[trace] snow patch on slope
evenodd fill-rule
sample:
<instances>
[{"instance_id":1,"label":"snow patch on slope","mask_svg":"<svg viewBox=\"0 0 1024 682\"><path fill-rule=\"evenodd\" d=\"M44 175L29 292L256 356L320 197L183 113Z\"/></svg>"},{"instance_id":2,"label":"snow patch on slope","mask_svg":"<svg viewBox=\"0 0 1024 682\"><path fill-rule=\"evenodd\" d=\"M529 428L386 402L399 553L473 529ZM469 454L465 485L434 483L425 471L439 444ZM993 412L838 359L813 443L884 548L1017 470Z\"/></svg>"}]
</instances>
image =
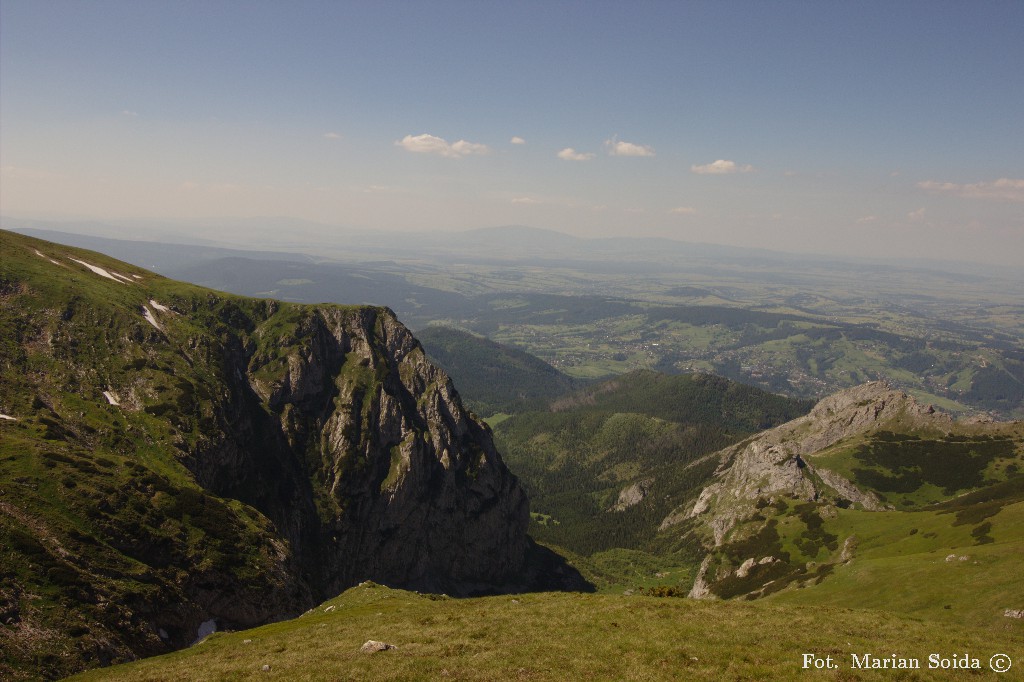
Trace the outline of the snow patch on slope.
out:
<instances>
[{"instance_id":1,"label":"snow patch on slope","mask_svg":"<svg viewBox=\"0 0 1024 682\"><path fill-rule=\"evenodd\" d=\"M217 631L215 620L211 619L200 624L197 633L196 638L192 643L193 646L199 643L207 637Z\"/></svg>"},{"instance_id":2,"label":"snow patch on slope","mask_svg":"<svg viewBox=\"0 0 1024 682\"><path fill-rule=\"evenodd\" d=\"M104 396L110 404L116 406L120 405L119 399L116 394L109 391L103 391Z\"/></svg>"},{"instance_id":3,"label":"snow patch on slope","mask_svg":"<svg viewBox=\"0 0 1024 682\"><path fill-rule=\"evenodd\" d=\"M153 313L148 306L143 305L143 315L146 320L153 326L158 330L163 331L162 328L156 319Z\"/></svg>"},{"instance_id":4,"label":"snow patch on slope","mask_svg":"<svg viewBox=\"0 0 1024 682\"><path fill-rule=\"evenodd\" d=\"M43 258L56 265L63 266L60 262L42 253L38 250L35 250L35 253L39 256Z\"/></svg>"},{"instance_id":5,"label":"snow patch on slope","mask_svg":"<svg viewBox=\"0 0 1024 682\"><path fill-rule=\"evenodd\" d=\"M119 283L125 283L123 280L119 279L106 270L102 268L77 259L72 258L69 259L86 267L94 273L98 275Z\"/></svg>"}]
</instances>

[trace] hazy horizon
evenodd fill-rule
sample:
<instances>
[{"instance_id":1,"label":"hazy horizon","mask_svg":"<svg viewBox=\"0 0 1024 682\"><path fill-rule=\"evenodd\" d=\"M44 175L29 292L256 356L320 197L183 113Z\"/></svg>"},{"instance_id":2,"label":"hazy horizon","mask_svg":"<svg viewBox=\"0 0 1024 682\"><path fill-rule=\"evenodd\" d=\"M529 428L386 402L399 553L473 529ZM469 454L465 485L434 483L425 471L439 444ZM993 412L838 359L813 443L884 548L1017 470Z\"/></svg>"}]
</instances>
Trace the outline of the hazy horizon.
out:
<instances>
[{"instance_id":1,"label":"hazy horizon","mask_svg":"<svg viewBox=\"0 0 1024 682\"><path fill-rule=\"evenodd\" d=\"M87 238L226 250L230 252L289 253L330 261L370 262L382 258L408 259L411 249L425 260L434 260L448 239L462 235L476 237L491 232L494 243L508 244L506 231L535 231L542 242L531 249L496 250L490 258L512 262L578 261L583 268L585 263L608 260L611 252L605 242L616 245L622 258L643 263L650 260L688 262L694 258L739 262L766 255L771 262L799 263L814 268L832 263L893 268L906 272L925 271L968 274L1006 282L1024 283L1024 263L997 264L953 258L903 257L892 255L864 256L836 253L786 251L778 248L740 246L682 240L672 237L578 236L556 230L527 225L501 225L430 231L372 230L322 224L298 219L269 217L222 219L198 219L192 222L172 223L168 222L44 220L0 215L0 228L23 232L48 240L103 251L99 245L91 246L74 239L60 239L63 234ZM696 252L654 251L661 239L681 247L696 247ZM584 241L561 243L562 248L554 248L546 237ZM400 239L394 248L387 247L390 238ZM210 225L222 226L216 234L209 233ZM633 250L621 242L625 239L637 246ZM281 231L284 225L291 226L286 235ZM573 246L585 247L583 251L569 250ZM450 254L460 256L460 249L456 248ZM310 242L310 234L319 240Z\"/></svg>"},{"instance_id":2,"label":"hazy horizon","mask_svg":"<svg viewBox=\"0 0 1024 682\"><path fill-rule=\"evenodd\" d=\"M0 212L11 219L92 221L124 224L122 238L154 238L154 225L232 225L244 242L244 221L309 220L307 240L337 230L419 232L523 225L583 237L651 237L824 256L921 259L1019 266L1024 260L1024 134L1012 111L1024 111L1024 43L1019 40L1023 3L694 3L525 2L507 6L478 3L140 3L5 0L0 9Z\"/></svg>"}]
</instances>

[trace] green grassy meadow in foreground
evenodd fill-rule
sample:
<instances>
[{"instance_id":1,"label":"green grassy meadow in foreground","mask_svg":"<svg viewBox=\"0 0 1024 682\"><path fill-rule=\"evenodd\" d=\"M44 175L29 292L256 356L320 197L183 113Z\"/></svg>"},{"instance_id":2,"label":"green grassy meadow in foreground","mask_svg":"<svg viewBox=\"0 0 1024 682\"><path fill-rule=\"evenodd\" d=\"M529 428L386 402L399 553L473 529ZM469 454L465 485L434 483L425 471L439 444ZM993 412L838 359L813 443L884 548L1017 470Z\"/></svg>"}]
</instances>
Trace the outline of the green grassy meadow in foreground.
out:
<instances>
[{"instance_id":1,"label":"green grassy meadow in foreground","mask_svg":"<svg viewBox=\"0 0 1024 682\"><path fill-rule=\"evenodd\" d=\"M70 679L83 682L91 680L322 680L715 680L827 679L831 680L986 679L1019 679L1024 662L1019 631L973 628L856 609L770 605L766 603L705 601L655 597L567 593L540 593L459 600L395 590L369 583L351 589L296 619L237 633L217 633L189 649L112 668L94 670ZM910 671L851 669L851 654L918 659L921 669ZM928 669L932 653L951 664L976 658L982 670ZM990 659L997 654L1009 654L1014 664L1008 675L998 675L989 669ZM835 669L804 669L804 653L831 659ZM369 654L359 651L368 639L394 644L395 649Z\"/></svg>"},{"instance_id":2,"label":"green grassy meadow in foreground","mask_svg":"<svg viewBox=\"0 0 1024 682\"><path fill-rule=\"evenodd\" d=\"M1020 643L1024 629L1021 619L1007 618L1004 612L1022 609L1021 561L1024 545L1024 503L1018 503L984 511L978 504L967 508L975 514L991 513L974 526L946 510L914 512L863 512L840 510L836 518L825 522L825 530L841 537L857 539L854 560L837 564L828 579L806 589L793 589L775 593L768 600L790 604L816 604L884 610L927 619L946 624L970 625L1012 631Z\"/></svg>"}]
</instances>

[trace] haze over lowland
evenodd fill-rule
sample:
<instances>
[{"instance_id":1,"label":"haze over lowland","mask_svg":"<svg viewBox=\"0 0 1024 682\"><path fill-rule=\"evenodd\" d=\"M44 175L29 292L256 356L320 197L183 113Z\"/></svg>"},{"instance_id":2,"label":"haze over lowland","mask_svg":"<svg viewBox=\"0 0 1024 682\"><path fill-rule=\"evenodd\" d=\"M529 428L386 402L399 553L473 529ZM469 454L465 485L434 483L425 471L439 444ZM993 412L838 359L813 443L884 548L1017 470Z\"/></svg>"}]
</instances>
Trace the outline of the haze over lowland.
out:
<instances>
[{"instance_id":1,"label":"haze over lowland","mask_svg":"<svg viewBox=\"0 0 1024 682\"><path fill-rule=\"evenodd\" d=\"M516 3L508 7L462 3L215 3L66 3L7 0L0 9L1 211L9 217L120 221L121 237L155 236L161 223L194 237L220 233L244 245L250 220L272 216L289 217L295 237L311 244L345 226L368 230L461 230L489 225L528 224L582 236L644 236L804 252L911 258L942 258L1017 265L1024 255L1024 137L1013 113L1024 110L1020 3L860 3L848 6L799 3Z\"/></svg>"}]
</instances>

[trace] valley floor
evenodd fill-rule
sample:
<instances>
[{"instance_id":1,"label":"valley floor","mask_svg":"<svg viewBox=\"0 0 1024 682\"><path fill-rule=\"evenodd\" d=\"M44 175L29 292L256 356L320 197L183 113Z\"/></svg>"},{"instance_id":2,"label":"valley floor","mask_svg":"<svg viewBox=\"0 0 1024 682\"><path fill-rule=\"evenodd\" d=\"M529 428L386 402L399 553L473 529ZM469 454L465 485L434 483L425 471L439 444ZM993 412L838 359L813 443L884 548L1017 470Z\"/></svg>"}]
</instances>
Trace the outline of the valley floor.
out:
<instances>
[{"instance_id":1,"label":"valley floor","mask_svg":"<svg viewBox=\"0 0 1024 682\"><path fill-rule=\"evenodd\" d=\"M1019 628L971 628L864 610L612 595L545 593L458 600L363 584L294 620L236 633L218 633L185 651L79 675L74 680L297 680L650 680L773 679L844 680L953 679L969 675L973 679L1019 679L1024 657ZM890 669L874 670L855 667L854 654L862 664L869 653L880 665L893 660L916 661L921 669L906 673ZM369 654L359 650L368 639L394 644L395 649ZM998 675L989 668L1002 662L996 655L1005 653L1013 666L1009 675ZM977 662L981 670L955 668Z\"/></svg>"}]
</instances>

